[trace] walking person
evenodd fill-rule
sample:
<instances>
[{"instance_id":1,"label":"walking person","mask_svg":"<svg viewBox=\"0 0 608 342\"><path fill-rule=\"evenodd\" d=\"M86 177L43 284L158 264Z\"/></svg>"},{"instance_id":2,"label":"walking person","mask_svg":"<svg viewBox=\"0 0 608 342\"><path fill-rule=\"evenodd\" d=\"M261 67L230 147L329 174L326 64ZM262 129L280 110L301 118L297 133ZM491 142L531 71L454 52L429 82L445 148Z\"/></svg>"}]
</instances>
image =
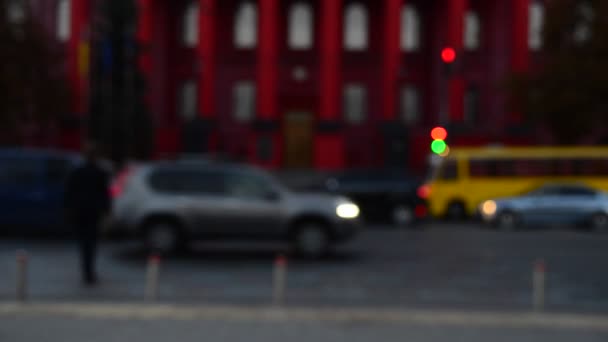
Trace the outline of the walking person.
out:
<instances>
[{"instance_id":1,"label":"walking person","mask_svg":"<svg viewBox=\"0 0 608 342\"><path fill-rule=\"evenodd\" d=\"M78 240L82 275L84 284L91 286L97 284L98 280L95 264L101 223L102 218L109 213L111 206L111 199L109 191L109 175L99 164L99 152L95 143L87 143L84 150L84 164L76 168L70 175L66 184L65 199L65 205L69 219Z\"/></svg>"}]
</instances>

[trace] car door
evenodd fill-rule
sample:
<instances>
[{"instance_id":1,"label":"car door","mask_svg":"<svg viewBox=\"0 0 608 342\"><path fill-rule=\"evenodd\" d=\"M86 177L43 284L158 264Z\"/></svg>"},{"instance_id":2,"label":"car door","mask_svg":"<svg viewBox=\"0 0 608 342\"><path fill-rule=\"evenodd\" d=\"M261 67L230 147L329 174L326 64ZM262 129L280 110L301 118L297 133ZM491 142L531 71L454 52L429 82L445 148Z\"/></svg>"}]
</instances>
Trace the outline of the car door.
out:
<instances>
[{"instance_id":1,"label":"car door","mask_svg":"<svg viewBox=\"0 0 608 342\"><path fill-rule=\"evenodd\" d=\"M42 179L40 191L38 214L41 220L47 223L46 228L59 232L64 232L69 229L65 221L65 214L63 209L64 201L65 184L70 172L75 166L75 161L68 158L60 157L51 157L43 161L42 170Z\"/></svg>"},{"instance_id":2,"label":"car door","mask_svg":"<svg viewBox=\"0 0 608 342\"><path fill-rule=\"evenodd\" d=\"M224 180L226 195L229 202L227 219L229 229L233 234L245 237L250 236L272 236L280 234L282 230L284 214L281 192L270 178L254 172L231 170L224 172Z\"/></svg>"},{"instance_id":3,"label":"car door","mask_svg":"<svg viewBox=\"0 0 608 342\"><path fill-rule=\"evenodd\" d=\"M533 223L544 223L557 221L561 218L555 216L560 214L559 209L560 190L559 187L553 186L545 186L531 193L527 196L519 201L521 206L520 210L523 214L525 219Z\"/></svg>"},{"instance_id":4,"label":"car door","mask_svg":"<svg viewBox=\"0 0 608 342\"><path fill-rule=\"evenodd\" d=\"M15 156L0 159L0 224L7 227L14 228L37 228L45 226L47 223L41 215L41 210L45 199L41 181L43 165L42 160L37 158L30 158L26 156Z\"/></svg>"},{"instance_id":5,"label":"car door","mask_svg":"<svg viewBox=\"0 0 608 342\"><path fill-rule=\"evenodd\" d=\"M176 209L184 219L191 223L191 229L193 234L198 235L226 235L229 231L228 225L229 205L228 200L225 195L221 173L215 170L200 168L182 168L184 169L174 170L172 175L175 179L176 185L177 200L179 204Z\"/></svg>"},{"instance_id":6,"label":"car door","mask_svg":"<svg viewBox=\"0 0 608 342\"><path fill-rule=\"evenodd\" d=\"M597 192L591 189L581 186L566 186L561 188L560 208L561 216L564 222L572 223L589 217L598 210L597 200L598 196Z\"/></svg>"}]
</instances>

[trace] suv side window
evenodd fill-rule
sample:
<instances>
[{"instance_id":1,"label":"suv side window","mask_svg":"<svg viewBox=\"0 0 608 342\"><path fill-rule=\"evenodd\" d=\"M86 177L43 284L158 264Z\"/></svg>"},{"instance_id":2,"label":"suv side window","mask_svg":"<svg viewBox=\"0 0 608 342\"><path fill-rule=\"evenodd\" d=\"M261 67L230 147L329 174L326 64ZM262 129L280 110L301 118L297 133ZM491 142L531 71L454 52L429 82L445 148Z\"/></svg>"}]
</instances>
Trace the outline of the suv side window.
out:
<instances>
[{"instance_id":1,"label":"suv side window","mask_svg":"<svg viewBox=\"0 0 608 342\"><path fill-rule=\"evenodd\" d=\"M40 168L41 164L38 160L32 159L10 158L0 160L0 186L27 186L38 185L39 183Z\"/></svg>"},{"instance_id":2,"label":"suv side window","mask_svg":"<svg viewBox=\"0 0 608 342\"><path fill-rule=\"evenodd\" d=\"M264 199L274 192L271 184L265 179L253 174L237 172L227 172L225 175L225 180L226 192L228 196L244 199Z\"/></svg>"},{"instance_id":3,"label":"suv side window","mask_svg":"<svg viewBox=\"0 0 608 342\"><path fill-rule=\"evenodd\" d=\"M158 170L152 173L149 179L149 183L153 189L159 192L169 194L222 194L224 191L222 181L221 174L217 172L207 170L187 169L186 168L180 169L164 169Z\"/></svg>"},{"instance_id":4,"label":"suv side window","mask_svg":"<svg viewBox=\"0 0 608 342\"><path fill-rule=\"evenodd\" d=\"M68 176L72 168L72 163L66 159L54 158L46 161L46 181L50 183L55 185L64 183Z\"/></svg>"},{"instance_id":5,"label":"suv side window","mask_svg":"<svg viewBox=\"0 0 608 342\"><path fill-rule=\"evenodd\" d=\"M582 187L564 187L560 189L560 194L566 196L584 196L591 197L595 195L596 194L593 190Z\"/></svg>"}]
</instances>

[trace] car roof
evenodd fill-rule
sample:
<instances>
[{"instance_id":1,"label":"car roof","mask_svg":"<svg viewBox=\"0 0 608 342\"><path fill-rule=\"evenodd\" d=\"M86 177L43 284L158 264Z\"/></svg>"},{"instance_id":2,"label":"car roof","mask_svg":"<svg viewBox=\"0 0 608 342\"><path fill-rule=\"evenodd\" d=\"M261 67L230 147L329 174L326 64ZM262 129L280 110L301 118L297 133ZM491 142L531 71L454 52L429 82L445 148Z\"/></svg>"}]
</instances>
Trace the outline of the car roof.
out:
<instances>
[{"instance_id":1,"label":"car roof","mask_svg":"<svg viewBox=\"0 0 608 342\"><path fill-rule=\"evenodd\" d=\"M145 168L154 169L163 169L198 168L198 169L203 168L209 170L229 172L248 172L260 174L271 174L260 168L247 164L224 162L201 159L200 160L194 159L187 160L162 160L140 165Z\"/></svg>"},{"instance_id":2,"label":"car roof","mask_svg":"<svg viewBox=\"0 0 608 342\"><path fill-rule=\"evenodd\" d=\"M0 158L28 158L35 159L58 158L69 159L73 161L80 161L81 159L80 154L73 152L60 150L56 149L36 148L0 148Z\"/></svg>"}]
</instances>

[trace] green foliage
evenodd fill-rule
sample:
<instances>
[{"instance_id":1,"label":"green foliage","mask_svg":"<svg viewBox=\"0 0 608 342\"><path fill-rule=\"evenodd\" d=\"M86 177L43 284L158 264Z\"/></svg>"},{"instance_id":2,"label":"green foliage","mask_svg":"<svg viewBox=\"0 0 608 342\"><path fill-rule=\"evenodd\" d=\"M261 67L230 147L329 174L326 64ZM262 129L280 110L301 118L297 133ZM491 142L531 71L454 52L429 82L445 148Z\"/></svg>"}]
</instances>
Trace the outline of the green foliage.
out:
<instances>
[{"instance_id":1,"label":"green foliage","mask_svg":"<svg viewBox=\"0 0 608 342\"><path fill-rule=\"evenodd\" d=\"M54 40L36 20L26 13L22 20L18 23L9 20L8 13L8 0L0 0L0 44L2 48L0 52L0 133L2 137L1 141L5 143L18 143L19 138L18 129L21 124L28 122L35 122L42 126L56 121L68 113L69 95L69 90L63 69L64 57L58 47L54 44Z\"/></svg>"},{"instance_id":2,"label":"green foliage","mask_svg":"<svg viewBox=\"0 0 608 342\"><path fill-rule=\"evenodd\" d=\"M511 75L510 88L515 103L521 104L525 113L533 122L542 124L550 128L561 144L577 143L583 137L590 134L608 118L608 0L552 0L547 6L546 20L543 35L543 44L544 66L541 71L526 75Z\"/></svg>"}]
</instances>

